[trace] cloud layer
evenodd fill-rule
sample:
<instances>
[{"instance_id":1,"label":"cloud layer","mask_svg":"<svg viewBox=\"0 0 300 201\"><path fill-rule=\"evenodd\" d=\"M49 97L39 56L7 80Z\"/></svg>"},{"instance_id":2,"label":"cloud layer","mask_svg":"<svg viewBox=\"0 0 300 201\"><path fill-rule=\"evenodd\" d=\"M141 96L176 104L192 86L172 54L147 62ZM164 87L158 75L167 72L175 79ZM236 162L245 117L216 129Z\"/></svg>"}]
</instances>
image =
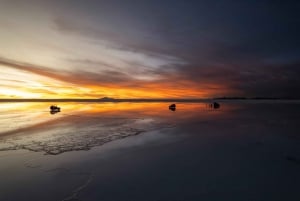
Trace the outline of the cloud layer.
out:
<instances>
[{"instance_id":1,"label":"cloud layer","mask_svg":"<svg viewBox=\"0 0 300 201\"><path fill-rule=\"evenodd\" d=\"M258 2L240 1L220 1L216 2L206 1L148 1L144 0L108 1L81 0L67 1L12 1L4 0L0 14L0 66L3 70L0 82L1 97L56 97L85 97L91 98L104 96L123 97L170 97L197 98L223 96L244 96L287 97L300 98L299 64L300 52L299 28L300 22L299 3L295 1L280 2L263 0Z\"/></svg>"}]
</instances>

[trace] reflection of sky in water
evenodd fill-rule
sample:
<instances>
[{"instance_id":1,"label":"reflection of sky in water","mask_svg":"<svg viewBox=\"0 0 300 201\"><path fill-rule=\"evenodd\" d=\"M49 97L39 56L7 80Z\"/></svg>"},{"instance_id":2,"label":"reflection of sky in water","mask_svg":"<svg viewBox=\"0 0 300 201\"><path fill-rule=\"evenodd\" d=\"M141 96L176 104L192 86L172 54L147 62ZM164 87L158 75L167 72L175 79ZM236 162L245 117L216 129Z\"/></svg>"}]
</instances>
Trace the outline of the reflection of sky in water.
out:
<instances>
[{"instance_id":1,"label":"reflection of sky in water","mask_svg":"<svg viewBox=\"0 0 300 201\"><path fill-rule=\"evenodd\" d=\"M195 195L194 200L225 200L242 200L249 198L253 200L294 200L299 197L299 130L300 110L299 103L287 104L252 102L234 103L221 103L221 108L216 110L211 109L204 103L178 103L176 112L168 110L168 103L58 103L63 111L52 116L48 110L50 103L21 103L1 104L1 126L10 120L21 121L24 129L19 130L11 123L11 130L1 131L0 152L1 163L0 168L0 199L21 201L25 196L30 200L63 200L67 198L82 200L146 200L187 200L191 194ZM98 146L89 152L70 152L76 150L88 149ZM5 151L3 150L24 149L39 152L17 151ZM144 133L134 137L129 137L140 133ZM45 153L57 155L42 155ZM122 140L114 139L126 138Z\"/></svg>"},{"instance_id":2,"label":"reflection of sky in water","mask_svg":"<svg viewBox=\"0 0 300 201\"><path fill-rule=\"evenodd\" d=\"M61 122L59 121L70 123L74 121L80 116L86 118L92 117L113 118L143 118L147 117L158 118L173 118L182 119L197 114L197 116L210 115L212 110L205 104L177 104L177 111L173 113L167 110L168 103L61 103L58 105L62 108L62 112L51 115L49 109L50 103L1 103L0 106L1 111L0 128L1 130L0 135L4 135L8 131L13 131L22 128L44 126L42 123ZM214 111L213 114L219 113L225 110L222 107L222 110Z\"/></svg>"},{"instance_id":3,"label":"reflection of sky in water","mask_svg":"<svg viewBox=\"0 0 300 201\"><path fill-rule=\"evenodd\" d=\"M68 151L77 150L87 150L95 146L98 146L110 141L126 137L161 128L172 127L179 122L189 121L190 118L208 118L213 115L219 115L228 109L228 107L221 110L213 110L203 103L193 104L177 104L177 108L176 112L168 110L168 103L60 103L61 112L51 115L49 109L50 103L2 103L0 106L2 110L0 124L1 131L0 134L1 138L0 149L5 150L26 149L34 151L42 151L51 154L57 154Z\"/></svg>"}]
</instances>

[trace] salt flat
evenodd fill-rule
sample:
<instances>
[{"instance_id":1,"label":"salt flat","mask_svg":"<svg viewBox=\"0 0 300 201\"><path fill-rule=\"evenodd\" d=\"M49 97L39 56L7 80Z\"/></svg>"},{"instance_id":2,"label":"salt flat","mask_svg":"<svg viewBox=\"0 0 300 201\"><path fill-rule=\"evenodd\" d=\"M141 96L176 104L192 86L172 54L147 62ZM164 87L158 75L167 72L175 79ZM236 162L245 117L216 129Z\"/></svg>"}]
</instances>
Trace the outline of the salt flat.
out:
<instances>
[{"instance_id":1,"label":"salt flat","mask_svg":"<svg viewBox=\"0 0 300 201\"><path fill-rule=\"evenodd\" d=\"M62 112L51 115L48 110L49 103L1 103L0 138L0 200L8 201L27 200L82 200L86 201L99 200L109 201L162 200L170 201L217 200L299 200L300 176L300 103L295 102L234 102L221 102L221 108L215 109L208 107L207 103L178 103L175 111L168 110L168 103L61 103Z\"/></svg>"}]
</instances>

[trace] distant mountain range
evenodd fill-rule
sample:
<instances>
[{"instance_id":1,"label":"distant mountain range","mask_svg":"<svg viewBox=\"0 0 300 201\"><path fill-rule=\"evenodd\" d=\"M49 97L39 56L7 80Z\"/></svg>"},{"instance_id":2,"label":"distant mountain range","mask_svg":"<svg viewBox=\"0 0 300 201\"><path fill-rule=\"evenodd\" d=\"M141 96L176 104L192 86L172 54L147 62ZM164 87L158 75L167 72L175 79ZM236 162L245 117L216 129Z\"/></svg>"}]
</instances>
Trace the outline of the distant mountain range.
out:
<instances>
[{"instance_id":1,"label":"distant mountain range","mask_svg":"<svg viewBox=\"0 0 300 201\"><path fill-rule=\"evenodd\" d=\"M108 101L112 101L116 99L108 97L104 97L99 99L99 100Z\"/></svg>"}]
</instances>

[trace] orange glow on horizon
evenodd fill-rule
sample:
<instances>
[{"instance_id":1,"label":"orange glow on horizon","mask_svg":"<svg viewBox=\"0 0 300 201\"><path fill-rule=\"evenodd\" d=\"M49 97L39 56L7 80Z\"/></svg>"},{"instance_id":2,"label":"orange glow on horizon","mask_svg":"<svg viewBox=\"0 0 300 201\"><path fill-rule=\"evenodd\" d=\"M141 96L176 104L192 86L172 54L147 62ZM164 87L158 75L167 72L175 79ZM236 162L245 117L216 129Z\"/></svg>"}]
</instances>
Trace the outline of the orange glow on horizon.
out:
<instances>
[{"instance_id":1,"label":"orange glow on horizon","mask_svg":"<svg viewBox=\"0 0 300 201\"><path fill-rule=\"evenodd\" d=\"M127 81L115 82L105 82L90 80L86 77L83 79L75 75L47 70L43 70L37 67L27 67L21 70L24 65L14 64L19 68L12 68L7 65L2 64L1 66L6 74L0 75L0 98L5 99L30 99L34 98L41 99L76 99L80 98L85 99L98 99L103 97L120 98L205 98L210 98L230 93L230 87L225 84L208 83L196 84L195 82L187 80L175 74L171 74L161 79L149 81L145 80L130 79Z\"/></svg>"},{"instance_id":2,"label":"orange glow on horizon","mask_svg":"<svg viewBox=\"0 0 300 201\"><path fill-rule=\"evenodd\" d=\"M158 83L156 84L146 85L131 88L127 87L117 86L119 85L103 87L97 86L86 86L70 87L66 88L62 87L58 88L52 86L51 89L39 89L28 87L17 88L11 89L0 89L1 93L0 98L46 98L44 99L51 98L88 98L95 99L104 97L119 98L208 98L212 97L216 94L216 90L212 89L199 89L193 86L184 87L176 86L172 87L165 84ZM221 90L226 90L225 88Z\"/></svg>"},{"instance_id":3,"label":"orange glow on horizon","mask_svg":"<svg viewBox=\"0 0 300 201\"><path fill-rule=\"evenodd\" d=\"M93 118L115 118L130 119L130 118L143 120L144 119L160 119L161 121L164 119L185 121L190 118L206 118L225 115L229 115L232 110L236 109L237 105L222 105L222 109L214 110L208 107L207 103L177 103L177 108L176 112L170 111L168 107L169 103L130 103L126 102L122 103L78 103L66 102L58 103L58 106L61 107L61 112L53 115L50 112L49 106L56 103L47 103L43 102L35 103L30 103L0 103L0 108L2 112L2 116L7 118L0 119L0 135L1 137L25 131L43 128L45 128L52 124L53 125L69 122L73 123L78 120L83 121L89 121ZM16 119L14 126L6 126L12 124L11 119L12 117Z\"/></svg>"}]
</instances>

